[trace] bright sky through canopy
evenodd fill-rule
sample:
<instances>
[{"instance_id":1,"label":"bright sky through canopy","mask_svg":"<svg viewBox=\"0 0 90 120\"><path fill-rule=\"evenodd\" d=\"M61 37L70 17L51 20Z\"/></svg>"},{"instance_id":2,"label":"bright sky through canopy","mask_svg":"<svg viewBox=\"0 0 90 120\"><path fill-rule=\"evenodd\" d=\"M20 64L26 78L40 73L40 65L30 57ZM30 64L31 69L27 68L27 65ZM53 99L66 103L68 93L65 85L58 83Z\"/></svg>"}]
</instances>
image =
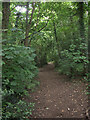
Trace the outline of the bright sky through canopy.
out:
<instances>
[{"instance_id":1,"label":"bright sky through canopy","mask_svg":"<svg viewBox=\"0 0 90 120\"><path fill-rule=\"evenodd\" d=\"M18 6L16 8L17 11L24 13L26 12L26 8Z\"/></svg>"}]
</instances>

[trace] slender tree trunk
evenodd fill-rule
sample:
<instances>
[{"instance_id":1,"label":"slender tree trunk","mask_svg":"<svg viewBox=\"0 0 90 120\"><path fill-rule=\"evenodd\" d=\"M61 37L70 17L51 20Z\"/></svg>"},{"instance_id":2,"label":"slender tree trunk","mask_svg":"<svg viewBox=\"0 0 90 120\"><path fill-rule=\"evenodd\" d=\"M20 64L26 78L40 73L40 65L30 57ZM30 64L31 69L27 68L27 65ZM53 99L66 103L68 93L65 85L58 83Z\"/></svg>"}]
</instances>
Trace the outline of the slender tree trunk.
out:
<instances>
[{"instance_id":1,"label":"slender tree trunk","mask_svg":"<svg viewBox=\"0 0 90 120\"><path fill-rule=\"evenodd\" d=\"M26 32L25 36L26 38L24 44L26 46L28 46L28 36L29 32L28 23L28 18L29 6L29 2L27 2L26 8L27 6L26 17Z\"/></svg>"},{"instance_id":2,"label":"slender tree trunk","mask_svg":"<svg viewBox=\"0 0 90 120\"><path fill-rule=\"evenodd\" d=\"M79 2L78 5L79 19L80 31L81 43L83 43L87 44L87 41L85 35L85 31L84 18L84 2ZM87 58L87 50L83 50L81 49L82 54L86 56ZM84 64L84 76L86 74L87 70L86 64Z\"/></svg>"},{"instance_id":3,"label":"slender tree trunk","mask_svg":"<svg viewBox=\"0 0 90 120\"><path fill-rule=\"evenodd\" d=\"M80 35L82 39L83 42L85 42L85 32L84 19L84 4L85 3L81 2L79 3L78 4L79 19L80 29Z\"/></svg>"},{"instance_id":4,"label":"slender tree trunk","mask_svg":"<svg viewBox=\"0 0 90 120\"><path fill-rule=\"evenodd\" d=\"M26 17L26 29L25 40L24 44L27 48L28 45L29 47L28 42L29 31L30 29L32 20L34 11L35 9L35 3L33 1L32 6L33 7L32 10L31 17L28 23L28 15L29 9L28 11L29 7L29 2L27 2L27 6Z\"/></svg>"},{"instance_id":5,"label":"slender tree trunk","mask_svg":"<svg viewBox=\"0 0 90 120\"><path fill-rule=\"evenodd\" d=\"M74 26L73 27L74 22L73 24L73 19L74 18L70 17L71 25L72 30L71 35L71 40L72 38L71 44L73 44L75 40L75 33L73 32Z\"/></svg>"},{"instance_id":6,"label":"slender tree trunk","mask_svg":"<svg viewBox=\"0 0 90 120\"><path fill-rule=\"evenodd\" d=\"M5 39L7 38L7 33L9 21L10 11L10 2L3 2L2 5L2 10L3 8L2 13L3 14L2 21L2 27L3 31L2 34L2 38Z\"/></svg>"},{"instance_id":7,"label":"slender tree trunk","mask_svg":"<svg viewBox=\"0 0 90 120\"><path fill-rule=\"evenodd\" d=\"M89 59L88 71L90 74L90 2L88 2L88 61ZM90 78L90 75L89 76Z\"/></svg>"},{"instance_id":8,"label":"slender tree trunk","mask_svg":"<svg viewBox=\"0 0 90 120\"><path fill-rule=\"evenodd\" d=\"M56 30L55 22L53 22L54 28L54 32L56 41L58 52L59 57L60 57L60 53L58 41Z\"/></svg>"}]
</instances>

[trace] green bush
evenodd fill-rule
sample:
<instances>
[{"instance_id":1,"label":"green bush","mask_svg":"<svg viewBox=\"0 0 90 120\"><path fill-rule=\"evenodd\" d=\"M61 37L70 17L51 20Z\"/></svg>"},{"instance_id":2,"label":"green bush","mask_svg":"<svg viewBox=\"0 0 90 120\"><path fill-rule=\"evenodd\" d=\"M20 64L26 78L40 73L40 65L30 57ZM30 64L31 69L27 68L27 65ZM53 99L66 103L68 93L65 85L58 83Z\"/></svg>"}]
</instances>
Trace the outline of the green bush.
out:
<instances>
[{"instance_id":1,"label":"green bush","mask_svg":"<svg viewBox=\"0 0 90 120\"><path fill-rule=\"evenodd\" d=\"M77 46L73 44L71 45L70 46L69 50L65 50L61 51L61 59L59 61L58 71L63 74L69 75L70 77L74 77L76 75L85 75L86 69L88 62L88 60L86 56L86 52L85 52L87 47L83 47L87 45L85 43L83 44L82 42L82 44L78 46L78 49Z\"/></svg>"},{"instance_id":2,"label":"green bush","mask_svg":"<svg viewBox=\"0 0 90 120\"><path fill-rule=\"evenodd\" d=\"M35 81L35 77L37 76L38 71L36 66L35 65L34 59L36 55L34 54L34 50L31 48L22 46L4 45L3 46L3 50L2 54L3 58L3 68L2 72L3 76L2 78L3 96L3 114L2 112L3 118L2 116L3 120L11 119L16 118L22 119L20 118L26 118L31 115L34 103L28 103L22 100L22 98L24 95L28 95L28 89L32 90L32 89L39 83Z\"/></svg>"}]
</instances>

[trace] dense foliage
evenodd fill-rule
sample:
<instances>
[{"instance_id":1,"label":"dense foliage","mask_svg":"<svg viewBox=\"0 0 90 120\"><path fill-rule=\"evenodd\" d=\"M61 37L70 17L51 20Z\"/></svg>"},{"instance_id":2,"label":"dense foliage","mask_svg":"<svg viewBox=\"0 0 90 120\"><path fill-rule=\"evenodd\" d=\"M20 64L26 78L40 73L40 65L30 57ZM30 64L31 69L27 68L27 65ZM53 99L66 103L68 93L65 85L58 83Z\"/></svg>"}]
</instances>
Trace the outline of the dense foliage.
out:
<instances>
[{"instance_id":1,"label":"dense foliage","mask_svg":"<svg viewBox=\"0 0 90 120\"><path fill-rule=\"evenodd\" d=\"M34 59L36 55L34 54L34 50L32 48L21 46L12 45L8 44L9 45L3 45L3 72L2 70L3 75L3 79L2 83L3 89L3 120L7 118L13 119L14 118L27 118L28 116L30 117L31 112L32 114L32 108L33 110L34 103L28 103L22 100L23 96L24 95L28 95L28 89L31 90L34 88L35 88L36 84L38 84L38 82L34 80L36 75L37 75L38 71L36 66L35 65Z\"/></svg>"},{"instance_id":2,"label":"dense foliage","mask_svg":"<svg viewBox=\"0 0 90 120\"><path fill-rule=\"evenodd\" d=\"M87 66L88 60L86 56L86 54L85 54L81 51L86 51L87 49L87 45L84 43L83 43L79 45L77 49L77 46L73 44L71 44L69 49L67 50L61 51L61 58L59 60L59 69L60 67L59 72L70 76L71 77L75 77L77 75L78 76L79 75L83 75L81 76L86 75L87 71L85 70L87 70Z\"/></svg>"}]
</instances>

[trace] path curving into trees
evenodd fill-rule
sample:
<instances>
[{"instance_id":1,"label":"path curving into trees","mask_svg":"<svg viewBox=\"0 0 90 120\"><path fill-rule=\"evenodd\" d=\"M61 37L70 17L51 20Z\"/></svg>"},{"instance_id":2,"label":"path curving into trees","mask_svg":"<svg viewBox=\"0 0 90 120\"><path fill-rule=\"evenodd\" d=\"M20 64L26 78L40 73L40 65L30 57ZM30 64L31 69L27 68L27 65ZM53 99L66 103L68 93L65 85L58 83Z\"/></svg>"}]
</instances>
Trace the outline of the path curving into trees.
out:
<instances>
[{"instance_id":1,"label":"path curving into trees","mask_svg":"<svg viewBox=\"0 0 90 120\"><path fill-rule=\"evenodd\" d=\"M54 70L54 66L53 64L49 64L40 69L39 72L38 81L40 81L40 87L35 92L31 93L30 94L30 99L27 100L30 102L35 102L35 109L32 116L34 118L84 118L85 116L85 112L87 108L88 104L87 97L85 94L85 87L86 89L85 83L83 83L79 80L73 80L71 83L66 76L60 75Z\"/></svg>"}]
</instances>

